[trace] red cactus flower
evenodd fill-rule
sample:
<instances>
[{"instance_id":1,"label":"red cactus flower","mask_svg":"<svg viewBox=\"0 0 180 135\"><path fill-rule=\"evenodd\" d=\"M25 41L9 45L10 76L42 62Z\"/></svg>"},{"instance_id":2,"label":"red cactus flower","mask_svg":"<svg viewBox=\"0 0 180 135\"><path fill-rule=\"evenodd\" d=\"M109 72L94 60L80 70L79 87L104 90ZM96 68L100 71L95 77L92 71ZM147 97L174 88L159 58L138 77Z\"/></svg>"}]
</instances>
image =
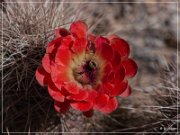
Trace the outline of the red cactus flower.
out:
<instances>
[{"instance_id":1,"label":"red cactus flower","mask_svg":"<svg viewBox=\"0 0 180 135\"><path fill-rule=\"evenodd\" d=\"M46 49L46 53L42 60L42 66L38 67L36 74L36 78L41 86L48 86L48 91L50 95L54 101L54 106L56 110L61 113L64 113L69 110L70 107L82 111L84 115L88 117L92 116L94 108L95 109L105 113L111 113L118 107L117 96L124 97L129 96L131 92L131 88L128 84L128 79L134 77L137 71L137 66L135 62L129 57L130 49L128 43L124 40L114 35L108 37L108 38L101 36L95 36L87 32L88 29L86 23L78 21L71 24L69 31L65 29L61 28L56 30L55 33L56 38L50 42Z\"/></svg>"}]
</instances>

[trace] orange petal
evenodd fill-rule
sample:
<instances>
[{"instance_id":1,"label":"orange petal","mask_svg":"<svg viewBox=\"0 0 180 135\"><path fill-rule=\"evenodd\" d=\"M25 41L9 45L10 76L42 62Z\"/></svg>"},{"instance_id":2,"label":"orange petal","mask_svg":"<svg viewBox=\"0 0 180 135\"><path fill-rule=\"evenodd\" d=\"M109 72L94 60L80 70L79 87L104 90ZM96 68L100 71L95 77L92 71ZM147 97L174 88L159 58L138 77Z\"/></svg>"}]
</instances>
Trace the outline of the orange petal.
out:
<instances>
[{"instance_id":1,"label":"orange petal","mask_svg":"<svg viewBox=\"0 0 180 135\"><path fill-rule=\"evenodd\" d=\"M58 38L54 40L49 43L46 49L46 53L52 53L55 48L55 45L59 44L57 45L61 44L62 38Z\"/></svg>"},{"instance_id":2,"label":"orange petal","mask_svg":"<svg viewBox=\"0 0 180 135\"><path fill-rule=\"evenodd\" d=\"M86 34L88 27L87 26L84 22L80 21L75 21L77 22L72 23L70 27L70 30L73 35L78 38L86 38Z\"/></svg>"},{"instance_id":3,"label":"orange petal","mask_svg":"<svg viewBox=\"0 0 180 135\"><path fill-rule=\"evenodd\" d=\"M36 75L36 80L38 81L41 86L43 86L47 85L48 80L50 79L50 75L45 71L43 67L38 67L36 71L35 77Z\"/></svg>"},{"instance_id":4,"label":"orange petal","mask_svg":"<svg viewBox=\"0 0 180 135\"><path fill-rule=\"evenodd\" d=\"M50 58L49 54L45 54L42 60L42 64L43 68L47 71L46 72L50 73L51 69L50 71Z\"/></svg>"},{"instance_id":5,"label":"orange petal","mask_svg":"<svg viewBox=\"0 0 180 135\"><path fill-rule=\"evenodd\" d=\"M77 94L81 91L78 90L80 89L77 85L77 84L73 82L69 82L65 84L64 87L69 93L73 94Z\"/></svg>"},{"instance_id":6,"label":"orange petal","mask_svg":"<svg viewBox=\"0 0 180 135\"><path fill-rule=\"evenodd\" d=\"M89 111L91 108L92 110L93 104L92 102L78 101L80 102L74 102L70 103L71 107L77 110L84 111Z\"/></svg>"},{"instance_id":7,"label":"orange petal","mask_svg":"<svg viewBox=\"0 0 180 135\"><path fill-rule=\"evenodd\" d=\"M65 37L62 39L61 47L60 45L61 49L67 49L67 50L71 47L73 43L73 39L72 35L69 35Z\"/></svg>"},{"instance_id":8,"label":"orange petal","mask_svg":"<svg viewBox=\"0 0 180 135\"><path fill-rule=\"evenodd\" d=\"M67 49L59 48L56 54L55 61L55 63L60 64L65 66L69 64L72 59L71 54L71 52Z\"/></svg>"},{"instance_id":9,"label":"orange petal","mask_svg":"<svg viewBox=\"0 0 180 135\"><path fill-rule=\"evenodd\" d=\"M71 100L80 101L84 100L88 98L88 92L84 90L80 90L78 94L74 94L74 95L67 96L67 99Z\"/></svg>"},{"instance_id":10,"label":"orange petal","mask_svg":"<svg viewBox=\"0 0 180 135\"><path fill-rule=\"evenodd\" d=\"M74 53L78 53L78 54L86 50L87 44L87 40L84 38L80 39L76 39L72 45L71 49Z\"/></svg>"},{"instance_id":11,"label":"orange petal","mask_svg":"<svg viewBox=\"0 0 180 135\"><path fill-rule=\"evenodd\" d=\"M64 96L58 88L52 83L51 82L48 86L48 91L51 97L55 100L59 102L64 102L65 97Z\"/></svg>"},{"instance_id":12,"label":"orange petal","mask_svg":"<svg viewBox=\"0 0 180 135\"><path fill-rule=\"evenodd\" d=\"M68 74L67 69L68 68L61 65L53 64L52 62L51 69L51 77L53 82L56 86L57 87L60 89L61 89L62 84L69 81L70 80Z\"/></svg>"}]
</instances>

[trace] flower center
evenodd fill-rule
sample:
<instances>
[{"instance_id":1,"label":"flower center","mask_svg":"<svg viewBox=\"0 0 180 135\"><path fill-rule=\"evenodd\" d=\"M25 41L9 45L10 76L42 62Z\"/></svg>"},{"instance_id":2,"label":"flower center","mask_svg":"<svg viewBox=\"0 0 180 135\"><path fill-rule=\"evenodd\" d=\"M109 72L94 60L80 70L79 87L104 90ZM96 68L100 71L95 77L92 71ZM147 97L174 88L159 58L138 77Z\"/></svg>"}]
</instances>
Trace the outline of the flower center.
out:
<instances>
[{"instance_id":1,"label":"flower center","mask_svg":"<svg viewBox=\"0 0 180 135\"><path fill-rule=\"evenodd\" d=\"M97 70L98 70L95 62L91 60L89 62L88 60L84 66L83 65L84 72L86 75L89 81L89 83L94 83L96 79Z\"/></svg>"},{"instance_id":2,"label":"flower center","mask_svg":"<svg viewBox=\"0 0 180 135\"><path fill-rule=\"evenodd\" d=\"M72 79L74 81L80 85L84 87L91 88L89 87L96 88L100 84L102 79L104 75L104 72L105 62L100 56L95 53L91 51L87 51L87 50L79 54L75 54L73 57L71 62L69 66L70 67L69 70L70 76Z\"/></svg>"},{"instance_id":3,"label":"flower center","mask_svg":"<svg viewBox=\"0 0 180 135\"><path fill-rule=\"evenodd\" d=\"M88 85L86 84L94 85L96 83L97 79L98 68L96 64L93 60L86 60L88 61L84 61L86 62L80 65L75 68L74 69L74 77L76 81L77 81L83 85Z\"/></svg>"}]
</instances>

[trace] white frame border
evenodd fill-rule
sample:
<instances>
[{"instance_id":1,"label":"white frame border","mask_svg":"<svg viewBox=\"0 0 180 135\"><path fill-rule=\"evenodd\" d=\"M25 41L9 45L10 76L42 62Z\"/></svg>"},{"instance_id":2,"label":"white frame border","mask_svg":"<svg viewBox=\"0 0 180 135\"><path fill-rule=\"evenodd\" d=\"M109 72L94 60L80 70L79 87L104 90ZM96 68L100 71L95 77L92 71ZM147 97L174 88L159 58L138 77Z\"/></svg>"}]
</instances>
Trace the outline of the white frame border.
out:
<instances>
[{"instance_id":1,"label":"white frame border","mask_svg":"<svg viewBox=\"0 0 180 135\"><path fill-rule=\"evenodd\" d=\"M178 106L179 98L178 96L179 92L178 88L179 88L178 86L179 82L178 78L179 70L179 66L178 62L179 62L178 54L179 56L178 51L179 50L178 41L179 36L178 29L179 29L178 24L179 21L178 20L179 19L178 16L178 6L179 2L178 1L174 2L168 2L170 1L164 2L143 2L145 1L139 2L141 1L133 2L113 2L115 1L109 2L94 2L96 1L88 2L83 2L74 1L70 2L17 2L20 3L98 3L96 4L103 3L107 4L110 3L118 4L121 3L156 3L161 4L166 3L164 4L176 3L177 8L177 39L176 37L177 41L177 132L169 132L172 133L177 133L178 135L179 131L179 127L178 122L179 124L179 119L178 115L179 113ZM62 133L67 134L65 133L70 133L74 134L79 133L109 133L113 134L120 133L143 133L141 134L150 133L154 133L152 134L160 133L164 133L162 132L4 132L3 129L3 54L2 56L2 68L1 66L2 70L2 77L1 75L2 79L2 87L1 85L2 91L2 98L1 96L2 100L2 107L1 105L2 109L2 133L6 133L8 134L13 133L17 134L16 133L20 134L29 133L27 134L32 133L51 133L55 134ZM2 39L1 37L2 41L2 55L3 53L3 9L2 12ZM2 2L2 8L4 3L18 3L16 2Z\"/></svg>"}]
</instances>

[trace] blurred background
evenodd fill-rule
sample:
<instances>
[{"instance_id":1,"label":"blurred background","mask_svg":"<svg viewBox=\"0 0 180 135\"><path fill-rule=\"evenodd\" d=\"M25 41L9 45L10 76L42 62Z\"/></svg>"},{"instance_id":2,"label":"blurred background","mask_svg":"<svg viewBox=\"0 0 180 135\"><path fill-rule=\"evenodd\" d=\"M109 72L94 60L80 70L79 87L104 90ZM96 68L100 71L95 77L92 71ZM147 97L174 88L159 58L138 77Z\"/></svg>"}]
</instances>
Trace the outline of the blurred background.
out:
<instances>
[{"instance_id":1,"label":"blurred background","mask_svg":"<svg viewBox=\"0 0 180 135\"><path fill-rule=\"evenodd\" d=\"M2 98L1 103L3 106L1 115L3 127L2 131L7 132L31 132L35 134L49 134L47 133L34 133L37 132L68 132L65 134L72 132L89 132L89 134L95 134L95 132L100 132L103 134L110 134L107 132L119 132L137 134L147 133L174 134L178 132L179 119L178 115L179 105L179 101L178 72L179 68L178 47L179 41L177 37L179 21L176 19L179 15L177 8L178 4L174 1L160 0L139 1L116 1L105 0L87 2L89 1L53 1L42 1L38 0L34 1L30 0L18 1L1 0L1 9L2 14L0 23L1 27L1 54L2 59L0 68L2 77L1 90ZM53 107L53 102L49 95L46 88L42 88L37 82L35 78L35 70L41 64L41 60L45 52L46 45L54 38L54 29L60 27L69 28L69 24L76 20L83 20L89 25L89 31L98 34L105 36L112 34L116 34L129 42L131 49L131 57L138 63L139 71L135 78L131 79L132 92L131 96L127 98L118 97L119 103L119 108L109 116L98 112L91 118L83 117L80 112L71 110L68 114L64 115L57 114Z\"/></svg>"}]
</instances>

